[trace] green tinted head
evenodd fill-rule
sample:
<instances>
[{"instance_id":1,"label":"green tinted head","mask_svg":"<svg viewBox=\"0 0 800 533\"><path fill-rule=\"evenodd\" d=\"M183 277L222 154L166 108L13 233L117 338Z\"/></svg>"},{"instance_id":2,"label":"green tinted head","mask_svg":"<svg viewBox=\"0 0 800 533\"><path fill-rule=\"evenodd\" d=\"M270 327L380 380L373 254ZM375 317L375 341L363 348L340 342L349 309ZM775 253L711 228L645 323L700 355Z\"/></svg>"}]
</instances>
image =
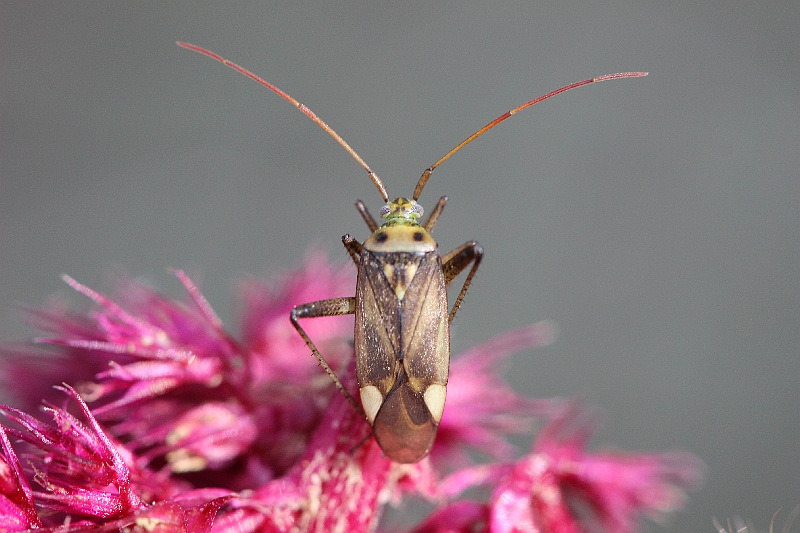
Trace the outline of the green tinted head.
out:
<instances>
[{"instance_id":1,"label":"green tinted head","mask_svg":"<svg viewBox=\"0 0 800 533\"><path fill-rule=\"evenodd\" d=\"M405 225L419 225L418 220L423 214L423 208L415 201L400 197L382 207L380 211L380 216L384 221L382 226Z\"/></svg>"}]
</instances>

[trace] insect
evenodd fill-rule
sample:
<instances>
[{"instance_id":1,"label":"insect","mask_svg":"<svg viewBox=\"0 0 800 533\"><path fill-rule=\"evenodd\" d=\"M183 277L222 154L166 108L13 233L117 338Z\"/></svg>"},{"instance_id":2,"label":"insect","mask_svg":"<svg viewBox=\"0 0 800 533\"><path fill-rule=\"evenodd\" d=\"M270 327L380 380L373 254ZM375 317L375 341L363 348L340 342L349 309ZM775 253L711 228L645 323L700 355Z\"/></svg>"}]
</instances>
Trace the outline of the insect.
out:
<instances>
[{"instance_id":1,"label":"insect","mask_svg":"<svg viewBox=\"0 0 800 533\"><path fill-rule=\"evenodd\" d=\"M348 234L341 238L358 271L355 296L329 299L298 305L290 313L291 322L310 350L348 401L363 414L373 429L374 436L386 456L399 463L414 463L427 456L431 450L444 409L449 369L449 327L467 292L483 257L483 249L476 241L470 241L443 255L431 234L447 202L447 196L441 197L425 221L419 223L424 211L417 202L432 172L440 165L465 146L517 112L558 94L593 82L646 76L645 72L625 72L588 79L565 86L521 105L500 116L464 140L423 172L410 199L400 197L390 201L382 180L340 136L307 107L266 80L210 51L191 44L178 42L178 45L217 60L261 84L294 105L337 141L364 168L386 204L380 210L381 223L375 220L361 200L356 201L356 208L372 233L362 244ZM342 315L355 314L354 346L360 405L345 388L301 325L299 319ZM448 309L447 287L464 271L470 268L452 307Z\"/></svg>"}]
</instances>

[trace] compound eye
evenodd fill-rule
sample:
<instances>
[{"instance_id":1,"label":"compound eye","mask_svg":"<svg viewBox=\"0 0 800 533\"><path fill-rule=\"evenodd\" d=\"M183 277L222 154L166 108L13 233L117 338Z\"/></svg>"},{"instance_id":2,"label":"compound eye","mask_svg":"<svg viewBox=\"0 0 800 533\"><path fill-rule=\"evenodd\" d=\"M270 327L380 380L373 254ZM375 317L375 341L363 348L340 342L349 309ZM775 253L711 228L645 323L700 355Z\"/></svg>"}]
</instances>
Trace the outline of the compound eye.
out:
<instances>
[{"instance_id":1,"label":"compound eye","mask_svg":"<svg viewBox=\"0 0 800 533\"><path fill-rule=\"evenodd\" d=\"M390 213L391 209L390 205L388 204L387 204L380 208L379 214L381 218L385 217L386 215Z\"/></svg>"},{"instance_id":2,"label":"compound eye","mask_svg":"<svg viewBox=\"0 0 800 533\"><path fill-rule=\"evenodd\" d=\"M411 214L415 214L419 217L421 217L424 213L423 207L419 204L415 202L413 202L411 209Z\"/></svg>"}]
</instances>

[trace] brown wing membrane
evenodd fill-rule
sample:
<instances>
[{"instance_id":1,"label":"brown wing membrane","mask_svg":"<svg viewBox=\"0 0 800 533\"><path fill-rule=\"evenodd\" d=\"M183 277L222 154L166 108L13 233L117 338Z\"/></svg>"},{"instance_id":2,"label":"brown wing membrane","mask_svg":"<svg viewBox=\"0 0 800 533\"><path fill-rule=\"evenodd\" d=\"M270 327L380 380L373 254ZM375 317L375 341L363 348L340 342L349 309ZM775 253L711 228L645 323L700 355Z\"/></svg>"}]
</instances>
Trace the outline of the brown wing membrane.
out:
<instances>
[{"instance_id":1,"label":"brown wing membrane","mask_svg":"<svg viewBox=\"0 0 800 533\"><path fill-rule=\"evenodd\" d=\"M428 385L435 382L445 386L448 380L449 362L449 331L448 308L445 283L439 253L429 253L419 264L416 274L410 282L402 303L401 332L403 359L410 385L419 393L424 393Z\"/></svg>"},{"instance_id":2,"label":"brown wing membrane","mask_svg":"<svg viewBox=\"0 0 800 533\"><path fill-rule=\"evenodd\" d=\"M433 420L421 394L414 391L405 378L405 373L401 370L399 374L400 382L397 387L387 396L382 407L378 413L374 423L375 437L384 453L396 462L405 463L413 463L418 461L429 454L434 442L438 425Z\"/></svg>"},{"instance_id":3,"label":"brown wing membrane","mask_svg":"<svg viewBox=\"0 0 800 533\"><path fill-rule=\"evenodd\" d=\"M357 377L360 386L371 384L377 386L384 397L392 389L396 378L397 356L399 349L399 315L400 311L393 289L384 275L381 263L372 252L364 251L359 269L356 288L355 331L354 337L355 343Z\"/></svg>"},{"instance_id":4,"label":"brown wing membrane","mask_svg":"<svg viewBox=\"0 0 800 533\"><path fill-rule=\"evenodd\" d=\"M423 393L427 385L435 382L443 385L447 383L449 355L449 330L445 282L438 253L418 254L380 254L365 252L358 277L355 331L356 354L362 353L366 357L357 357L357 372L360 385L374 384L384 396L393 388L396 377L397 362L402 360L410 383L417 392ZM398 298L397 285L406 285L402 299Z\"/></svg>"}]
</instances>

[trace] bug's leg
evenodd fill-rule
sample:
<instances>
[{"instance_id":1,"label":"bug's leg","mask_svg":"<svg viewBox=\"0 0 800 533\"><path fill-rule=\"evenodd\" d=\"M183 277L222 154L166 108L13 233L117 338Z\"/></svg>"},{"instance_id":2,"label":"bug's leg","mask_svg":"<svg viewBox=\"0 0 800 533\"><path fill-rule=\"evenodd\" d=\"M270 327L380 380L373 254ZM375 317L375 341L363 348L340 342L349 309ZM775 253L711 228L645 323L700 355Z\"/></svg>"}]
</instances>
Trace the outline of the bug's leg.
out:
<instances>
[{"instance_id":1,"label":"bug's leg","mask_svg":"<svg viewBox=\"0 0 800 533\"><path fill-rule=\"evenodd\" d=\"M355 310L355 297L343 297L312 302L294 307L290 313L290 319L293 325L308 347L340 391L351 405L359 412L363 414L363 409L359 404L344 387L339 379L327 363L309 336L298 322L299 318L310 318L353 314Z\"/></svg>"},{"instance_id":2,"label":"bug's leg","mask_svg":"<svg viewBox=\"0 0 800 533\"><path fill-rule=\"evenodd\" d=\"M369 212L365 204L361 200L357 200L355 204L356 207L365 222L369 228L373 233L378 229L379 225Z\"/></svg>"},{"instance_id":3,"label":"bug's leg","mask_svg":"<svg viewBox=\"0 0 800 533\"><path fill-rule=\"evenodd\" d=\"M353 237L348 234L346 234L342 237L342 241L346 249L358 269L359 266L359 260L362 250L362 245Z\"/></svg>"},{"instance_id":4,"label":"bug's leg","mask_svg":"<svg viewBox=\"0 0 800 533\"><path fill-rule=\"evenodd\" d=\"M444 275L447 286L465 269L472 263L472 266L451 310L449 316L449 321L452 321L465 296L484 254L483 249L476 241L470 241L450 252L442 257Z\"/></svg>"},{"instance_id":5,"label":"bug's leg","mask_svg":"<svg viewBox=\"0 0 800 533\"><path fill-rule=\"evenodd\" d=\"M433 229L446 204L448 200L447 196L442 196L438 201L436 205L429 215L425 222L423 224L424 229L430 233Z\"/></svg>"},{"instance_id":6,"label":"bug's leg","mask_svg":"<svg viewBox=\"0 0 800 533\"><path fill-rule=\"evenodd\" d=\"M370 424L369 431L365 437L363 438L348 451L349 454L353 454L355 451L361 447L374 436L374 429Z\"/></svg>"}]
</instances>

